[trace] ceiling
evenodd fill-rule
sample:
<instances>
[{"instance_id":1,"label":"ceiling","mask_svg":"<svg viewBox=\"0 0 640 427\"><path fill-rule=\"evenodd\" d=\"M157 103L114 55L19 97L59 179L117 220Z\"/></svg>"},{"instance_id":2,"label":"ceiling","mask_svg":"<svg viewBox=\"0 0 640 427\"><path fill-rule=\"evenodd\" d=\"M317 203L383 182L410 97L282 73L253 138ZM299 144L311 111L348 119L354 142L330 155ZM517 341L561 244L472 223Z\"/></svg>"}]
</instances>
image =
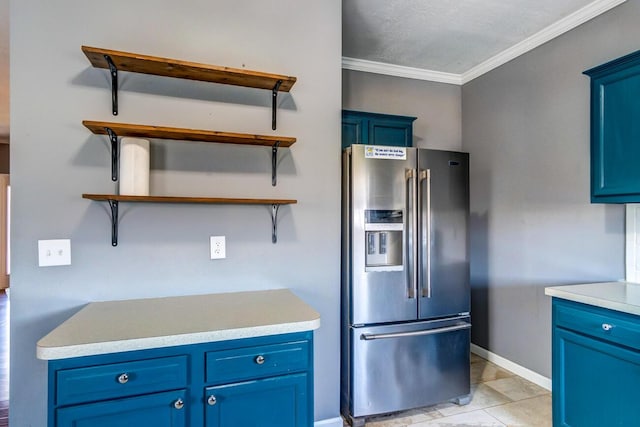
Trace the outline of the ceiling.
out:
<instances>
[{"instance_id":1,"label":"ceiling","mask_svg":"<svg viewBox=\"0 0 640 427\"><path fill-rule=\"evenodd\" d=\"M622 3L627 0L343 0L343 68L453 83L462 84L536 47Z\"/></svg>"}]
</instances>

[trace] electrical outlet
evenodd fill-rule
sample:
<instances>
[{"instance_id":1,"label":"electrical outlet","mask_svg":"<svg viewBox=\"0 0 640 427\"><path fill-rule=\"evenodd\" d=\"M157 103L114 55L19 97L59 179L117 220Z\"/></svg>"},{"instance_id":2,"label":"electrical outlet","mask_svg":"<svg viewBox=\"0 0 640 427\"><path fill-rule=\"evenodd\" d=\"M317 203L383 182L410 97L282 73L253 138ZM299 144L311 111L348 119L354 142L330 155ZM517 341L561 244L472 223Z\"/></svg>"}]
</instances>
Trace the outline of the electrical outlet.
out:
<instances>
[{"instance_id":1,"label":"electrical outlet","mask_svg":"<svg viewBox=\"0 0 640 427\"><path fill-rule=\"evenodd\" d=\"M222 259L226 258L226 247L225 236L210 236L210 253L211 259Z\"/></svg>"},{"instance_id":2,"label":"electrical outlet","mask_svg":"<svg viewBox=\"0 0 640 427\"><path fill-rule=\"evenodd\" d=\"M54 240L38 240L39 267L50 266L71 265L70 240L68 239L58 239Z\"/></svg>"}]
</instances>

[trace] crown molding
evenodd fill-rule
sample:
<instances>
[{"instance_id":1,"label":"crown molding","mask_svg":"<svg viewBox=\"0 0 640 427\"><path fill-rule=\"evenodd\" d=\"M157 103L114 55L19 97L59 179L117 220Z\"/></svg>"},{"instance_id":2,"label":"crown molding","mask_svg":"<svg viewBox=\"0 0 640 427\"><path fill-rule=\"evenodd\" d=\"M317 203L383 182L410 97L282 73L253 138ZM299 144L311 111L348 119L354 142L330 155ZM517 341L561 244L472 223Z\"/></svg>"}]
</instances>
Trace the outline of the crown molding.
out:
<instances>
[{"instance_id":1,"label":"crown molding","mask_svg":"<svg viewBox=\"0 0 640 427\"><path fill-rule=\"evenodd\" d=\"M423 69L396 65L347 57L342 57L342 67L343 69L373 73L422 80L459 85L462 85L462 79L460 74L448 73Z\"/></svg>"},{"instance_id":2,"label":"crown molding","mask_svg":"<svg viewBox=\"0 0 640 427\"><path fill-rule=\"evenodd\" d=\"M597 0L593 2L520 42L465 72L461 75L462 85L510 61L523 54L528 52L545 43L604 13L613 8L627 1L628 0Z\"/></svg>"},{"instance_id":3,"label":"crown molding","mask_svg":"<svg viewBox=\"0 0 640 427\"><path fill-rule=\"evenodd\" d=\"M346 57L342 57L342 68L345 69L422 80L459 85L462 85L512 60L598 16L623 3L628 0L596 0L566 17L552 24L535 34L505 50L465 72L461 74L449 73L359 59Z\"/></svg>"}]
</instances>

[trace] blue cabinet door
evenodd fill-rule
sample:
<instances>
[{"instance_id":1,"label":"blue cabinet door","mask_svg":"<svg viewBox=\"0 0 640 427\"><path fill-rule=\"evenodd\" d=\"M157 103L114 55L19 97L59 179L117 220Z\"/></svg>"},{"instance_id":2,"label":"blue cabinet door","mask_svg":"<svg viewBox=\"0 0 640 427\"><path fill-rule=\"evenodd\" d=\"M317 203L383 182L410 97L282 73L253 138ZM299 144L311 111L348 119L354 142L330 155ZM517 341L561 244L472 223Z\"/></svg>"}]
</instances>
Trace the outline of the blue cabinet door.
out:
<instances>
[{"instance_id":1,"label":"blue cabinet door","mask_svg":"<svg viewBox=\"0 0 640 427\"><path fill-rule=\"evenodd\" d=\"M343 149L353 144L361 144L395 146L411 147L413 144L413 122L416 117L394 115L366 112L343 110L342 115L342 147Z\"/></svg>"},{"instance_id":2,"label":"blue cabinet door","mask_svg":"<svg viewBox=\"0 0 640 427\"><path fill-rule=\"evenodd\" d=\"M187 395L186 390L180 390L136 397L98 402L60 408L56 410L56 427L139 427L143 426L164 427L184 427L188 426Z\"/></svg>"},{"instance_id":3,"label":"blue cabinet door","mask_svg":"<svg viewBox=\"0 0 640 427\"><path fill-rule=\"evenodd\" d=\"M346 116L343 113L342 124L342 148L345 148L353 144L362 144L368 142L368 125L365 119L361 117L354 117Z\"/></svg>"},{"instance_id":4,"label":"blue cabinet door","mask_svg":"<svg viewBox=\"0 0 640 427\"><path fill-rule=\"evenodd\" d=\"M373 145L402 146L407 147L412 147L412 126L413 118L408 118L395 117L391 118L384 118L370 119L368 128L369 143Z\"/></svg>"},{"instance_id":5,"label":"blue cabinet door","mask_svg":"<svg viewBox=\"0 0 640 427\"><path fill-rule=\"evenodd\" d=\"M639 51L584 72L591 77L591 201L599 203L640 203L640 170L637 160L640 156L640 84L640 51Z\"/></svg>"},{"instance_id":6,"label":"blue cabinet door","mask_svg":"<svg viewBox=\"0 0 640 427\"><path fill-rule=\"evenodd\" d=\"M640 404L638 404L638 386L640 382L640 352L611 344L558 328L554 332L553 367L553 425L571 427L634 426L640 422Z\"/></svg>"},{"instance_id":7,"label":"blue cabinet door","mask_svg":"<svg viewBox=\"0 0 640 427\"><path fill-rule=\"evenodd\" d=\"M308 388L307 373L296 374L210 387L205 388L205 427L310 427L313 423L309 409L313 405L307 392Z\"/></svg>"}]
</instances>

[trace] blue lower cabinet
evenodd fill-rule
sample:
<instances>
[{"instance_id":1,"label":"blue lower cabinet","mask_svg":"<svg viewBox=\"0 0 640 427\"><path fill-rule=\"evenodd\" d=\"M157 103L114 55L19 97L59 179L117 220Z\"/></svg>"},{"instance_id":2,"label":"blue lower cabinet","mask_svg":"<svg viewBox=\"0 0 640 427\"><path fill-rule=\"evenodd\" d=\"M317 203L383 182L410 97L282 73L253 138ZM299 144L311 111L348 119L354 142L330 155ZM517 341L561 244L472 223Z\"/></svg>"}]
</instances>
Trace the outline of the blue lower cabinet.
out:
<instances>
[{"instance_id":1,"label":"blue lower cabinet","mask_svg":"<svg viewBox=\"0 0 640 427\"><path fill-rule=\"evenodd\" d=\"M552 372L553 394L553 425L571 427L632 426L639 425L640 413L638 386L640 382L640 317L614 311L553 298L553 365Z\"/></svg>"},{"instance_id":2,"label":"blue lower cabinet","mask_svg":"<svg viewBox=\"0 0 640 427\"><path fill-rule=\"evenodd\" d=\"M290 427L311 426L313 423L308 409L310 404L307 393L308 383L306 374L296 374L219 386L209 387L205 390L206 412L206 427Z\"/></svg>"},{"instance_id":3,"label":"blue lower cabinet","mask_svg":"<svg viewBox=\"0 0 640 427\"><path fill-rule=\"evenodd\" d=\"M206 426L235 427L309 427L313 425L313 336L311 331L288 334L91 356L49 361L49 387L48 427L202 427Z\"/></svg>"},{"instance_id":4,"label":"blue lower cabinet","mask_svg":"<svg viewBox=\"0 0 640 427\"><path fill-rule=\"evenodd\" d=\"M185 403L187 399L185 390L173 391L142 396L60 408L56 412L56 426L61 427L139 427L143 426L164 427L184 427L188 425L187 409Z\"/></svg>"}]
</instances>

